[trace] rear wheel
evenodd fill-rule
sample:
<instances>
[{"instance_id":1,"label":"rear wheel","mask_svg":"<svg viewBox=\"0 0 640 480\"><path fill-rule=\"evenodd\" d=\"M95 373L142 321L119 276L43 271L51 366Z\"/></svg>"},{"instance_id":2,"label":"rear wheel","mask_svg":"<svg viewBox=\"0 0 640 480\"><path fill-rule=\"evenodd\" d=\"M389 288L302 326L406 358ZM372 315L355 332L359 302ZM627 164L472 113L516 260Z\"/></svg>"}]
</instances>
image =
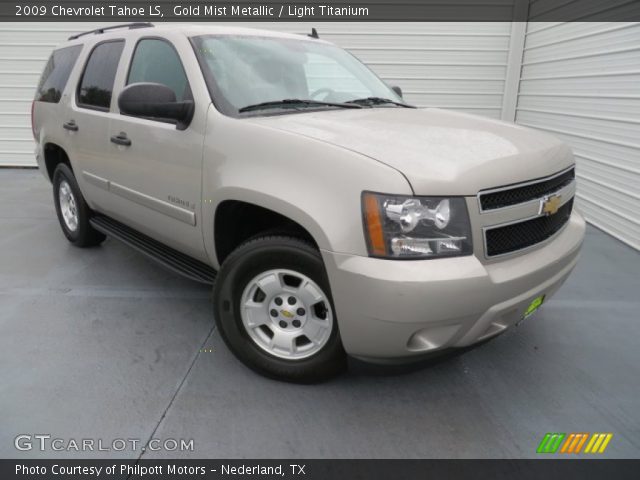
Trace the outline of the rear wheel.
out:
<instances>
[{"instance_id":1,"label":"rear wheel","mask_svg":"<svg viewBox=\"0 0 640 480\"><path fill-rule=\"evenodd\" d=\"M223 338L235 355L249 367L267 376L294 382L315 382L327 379L341 372L346 367L346 357L342 347L325 269L319 252L306 242L286 236L268 236L254 239L242 245L229 256L222 265L214 289L214 301L216 321Z\"/></svg>"},{"instance_id":2,"label":"rear wheel","mask_svg":"<svg viewBox=\"0 0 640 480\"><path fill-rule=\"evenodd\" d=\"M53 180L54 203L60 225L64 234L71 243L79 247L88 247L98 245L105 239L104 235L93 228L89 222L91 215L91 211L84 199L71 169L65 164L59 164L54 171Z\"/></svg>"}]
</instances>

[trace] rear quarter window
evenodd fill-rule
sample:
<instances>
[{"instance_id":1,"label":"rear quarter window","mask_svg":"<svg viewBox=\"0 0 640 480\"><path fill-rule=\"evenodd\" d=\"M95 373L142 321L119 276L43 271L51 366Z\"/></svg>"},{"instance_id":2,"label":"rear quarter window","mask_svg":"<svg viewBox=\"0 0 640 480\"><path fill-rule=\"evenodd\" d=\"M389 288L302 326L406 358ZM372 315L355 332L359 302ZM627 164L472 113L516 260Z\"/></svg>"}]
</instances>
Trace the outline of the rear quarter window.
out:
<instances>
[{"instance_id":1,"label":"rear quarter window","mask_svg":"<svg viewBox=\"0 0 640 480\"><path fill-rule=\"evenodd\" d=\"M71 72L82 49L82 44L68 47L55 50L51 55L40 78L36 93L35 100L52 103L58 103L66 86Z\"/></svg>"}]
</instances>

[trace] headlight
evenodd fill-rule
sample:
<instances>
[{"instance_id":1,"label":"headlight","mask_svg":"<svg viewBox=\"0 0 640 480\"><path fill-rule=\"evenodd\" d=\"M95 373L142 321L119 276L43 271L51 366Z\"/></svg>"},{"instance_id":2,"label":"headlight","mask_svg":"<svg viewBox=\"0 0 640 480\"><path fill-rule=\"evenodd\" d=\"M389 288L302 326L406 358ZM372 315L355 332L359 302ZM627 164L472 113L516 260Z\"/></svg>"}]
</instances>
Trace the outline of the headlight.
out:
<instances>
[{"instance_id":1,"label":"headlight","mask_svg":"<svg viewBox=\"0 0 640 480\"><path fill-rule=\"evenodd\" d=\"M395 258L432 258L468 255L472 253L471 232L465 198L423 197L414 197L387 195L364 192L362 196L362 207L365 233L369 254L376 257Z\"/></svg>"}]
</instances>

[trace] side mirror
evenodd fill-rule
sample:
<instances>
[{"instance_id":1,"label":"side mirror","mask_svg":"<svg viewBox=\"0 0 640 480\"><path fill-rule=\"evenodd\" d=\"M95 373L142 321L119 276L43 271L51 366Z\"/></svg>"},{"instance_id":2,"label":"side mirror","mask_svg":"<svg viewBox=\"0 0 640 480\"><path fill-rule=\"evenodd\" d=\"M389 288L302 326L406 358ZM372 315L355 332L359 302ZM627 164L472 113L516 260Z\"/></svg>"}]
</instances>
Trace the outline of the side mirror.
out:
<instances>
[{"instance_id":1,"label":"side mirror","mask_svg":"<svg viewBox=\"0 0 640 480\"><path fill-rule=\"evenodd\" d=\"M194 101L176 101L176 97L174 91L170 88L164 85L155 83L134 83L124 88L118 98L118 106L122 114L134 116L151 118L161 120L166 120L175 122L178 129L183 130L187 128L193 116L194 110Z\"/></svg>"},{"instance_id":2,"label":"side mirror","mask_svg":"<svg viewBox=\"0 0 640 480\"><path fill-rule=\"evenodd\" d=\"M402 89L398 86L392 86L391 88L400 98L404 98L403 97Z\"/></svg>"}]
</instances>

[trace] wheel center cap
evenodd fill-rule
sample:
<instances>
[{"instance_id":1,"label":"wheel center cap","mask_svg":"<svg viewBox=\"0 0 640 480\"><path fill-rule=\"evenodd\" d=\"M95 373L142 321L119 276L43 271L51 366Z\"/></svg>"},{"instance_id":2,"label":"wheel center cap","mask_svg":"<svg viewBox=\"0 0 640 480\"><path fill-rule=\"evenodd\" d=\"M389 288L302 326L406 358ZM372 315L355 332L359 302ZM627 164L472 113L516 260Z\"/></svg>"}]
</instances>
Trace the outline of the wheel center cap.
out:
<instances>
[{"instance_id":1,"label":"wheel center cap","mask_svg":"<svg viewBox=\"0 0 640 480\"><path fill-rule=\"evenodd\" d=\"M275 296L269 303L269 313L273 324L284 330L301 329L306 322L306 310L300 299L290 293Z\"/></svg>"},{"instance_id":2,"label":"wheel center cap","mask_svg":"<svg viewBox=\"0 0 640 480\"><path fill-rule=\"evenodd\" d=\"M283 309L279 311L281 312L280 313L284 318L289 319L291 319L295 318L295 315L291 312L287 310Z\"/></svg>"}]
</instances>

